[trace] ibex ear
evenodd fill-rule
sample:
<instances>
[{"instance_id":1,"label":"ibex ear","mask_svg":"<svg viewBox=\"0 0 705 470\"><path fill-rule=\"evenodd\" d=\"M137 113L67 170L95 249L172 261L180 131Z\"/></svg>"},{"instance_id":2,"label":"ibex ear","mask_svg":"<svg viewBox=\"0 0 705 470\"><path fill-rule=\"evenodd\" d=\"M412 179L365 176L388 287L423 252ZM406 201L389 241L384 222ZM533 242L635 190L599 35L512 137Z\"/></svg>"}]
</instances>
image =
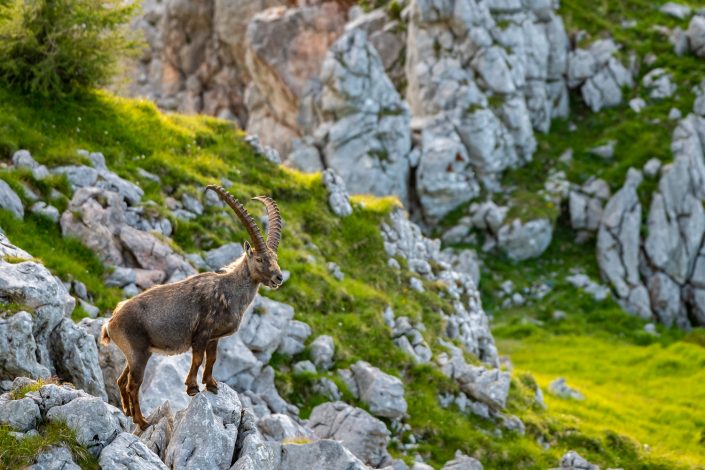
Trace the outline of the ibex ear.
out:
<instances>
[{"instance_id":1,"label":"ibex ear","mask_svg":"<svg viewBox=\"0 0 705 470\"><path fill-rule=\"evenodd\" d=\"M245 252L248 258L252 257L253 253L253 250L249 242L247 241L245 241L243 245L244 245Z\"/></svg>"}]
</instances>

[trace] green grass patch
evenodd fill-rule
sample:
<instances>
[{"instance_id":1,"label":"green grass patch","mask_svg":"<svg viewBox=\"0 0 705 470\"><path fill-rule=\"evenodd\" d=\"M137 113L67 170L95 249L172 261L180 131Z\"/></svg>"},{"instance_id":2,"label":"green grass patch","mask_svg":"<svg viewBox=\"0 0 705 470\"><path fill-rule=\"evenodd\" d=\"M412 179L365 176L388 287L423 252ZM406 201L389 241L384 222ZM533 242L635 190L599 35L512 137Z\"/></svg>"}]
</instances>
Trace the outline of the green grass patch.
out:
<instances>
[{"instance_id":1,"label":"green grass patch","mask_svg":"<svg viewBox=\"0 0 705 470\"><path fill-rule=\"evenodd\" d=\"M87 449L80 445L77 441L74 433L65 423L57 422L52 422L41 426L38 430L40 435L34 436L29 436L18 439L11 435L12 429L6 426L0 426L0 466L5 469L12 470L25 468L31 465L38 454L54 446L63 445L70 450L76 463L83 469L91 470L100 468L97 459L90 454Z\"/></svg>"},{"instance_id":2,"label":"green grass patch","mask_svg":"<svg viewBox=\"0 0 705 470\"><path fill-rule=\"evenodd\" d=\"M54 377L47 379L39 379L31 383L24 385L13 390L10 394L10 399L15 400L23 398L30 392L35 392L45 385L50 384L57 384L60 382L58 378Z\"/></svg>"}]
</instances>

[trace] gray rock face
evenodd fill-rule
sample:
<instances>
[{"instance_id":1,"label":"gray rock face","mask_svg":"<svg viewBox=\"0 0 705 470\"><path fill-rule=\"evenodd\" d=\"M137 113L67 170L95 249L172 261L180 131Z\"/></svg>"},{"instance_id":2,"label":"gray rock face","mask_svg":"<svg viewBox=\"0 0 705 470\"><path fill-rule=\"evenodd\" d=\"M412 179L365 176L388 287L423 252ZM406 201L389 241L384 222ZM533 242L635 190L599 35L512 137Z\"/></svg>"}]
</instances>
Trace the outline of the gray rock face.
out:
<instances>
[{"instance_id":1,"label":"gray rock face","mask_svg":"<svg viewBox=\"0 0 705 470\"><path fill-rule=\"evenodd\" d=\"M561 458L559 470L599 470L599 466L592 464L585 459L576 452L572 450L568 452Z\"/></svg>"},{"instance_id":2,"label":"gray rock face","mask_svg":"<svg viewBox=\"0 0 705 470\"><path fill-rule=\"evenodd\" d=\"M626 87L633 88L633 81L630 73L614 56L620 47L610 39L597 40L587 49L577 49L569 54L568 83L572 88L580 87L583 98L587 105L595 112L607 107L615 106L621 103L623 98L621 88Z\"/></svg>"},{"instance_id":3,"label":"gray rock face","mask_svg":"<svg viewBox=\"0 0 705 470\"><path fill-rule=\"evenodd\" d=\"M134 435L129 433L123 432L118 435L111 443L104 448L100 455L99 464L102 468L132 470L166 470L167 468L157 455L153 452Z\"/></svg>"},{"instance_id":4,"label":"gray rock face","mask_svg":"<svg viewBox=\"0 0 705 470\"><path fill-rule=\"evenodd\" d=\"M204 253L204 260L205 262L211 270L215 271L231 263L240 257L243 252L242 246L238 243L229 243Z\"/></svg>"},{"instance_id":5,"label":"gray rock face","mask_svg":"<svg viewBox=\"0 0 705 470\"><path fill-rule=\"evenodd\" d=\"M441 254L439 240L434 240L424 237L419 227L408 220L404 212L398 210L391 213L388 221L382 225L382 235L386 253L391 257L399 256L406 259L410 269L432 281L441 281L446 287L447 293L453 301L454 310L452 314L443 318L447 323L446 335L451 339L458 339L466 350L488 364L496 364L498 360L497 352L486 315L482 308L480 296L473 277L475 270L472 266L465 266L461 272L450 266L458 259L454 256ZM434 273L431 263L438 267Z\"/></svg>"},{"instance_id":6,"label":"gray rock face","mask_svg":"<svg viewBox=\"0 0 705 470\"><path fill-rule=\"evenodd\" d=\"M665 70L660 68L656 68L647 73L642 80L643 85L649 90L649 97L653 99L664 99L672 96L676 92L677 88L672 80L672 76Z\"/></svg>"},{"instance_id":7,"label":"gray rock face","mask_svg":"<svg viewBox=\"0 0 705 470\"><path fill-rule=\"evenodd\" d=\"M118 409L105 403L101 399L93 397L78 397L63 405L53 407L47 412L46 417L48 421L64 421L76 434L77 441L88 449L94 456L98 457L103 449L111 443L120 433L130 430L126 428L127 420Z\"/></svg>"},{"instance_id":8,"label":"gray rock face","mask_svg":"<svg viewBox=\"0 0 705 470\"><path fill-rule=\"evenodd\" d=\"M680 19L685 19L691 15L691 11L690 7L674 2L668 2L659 8L659 11L670 16Z\"/></svg>"},{"instance_id":9,"label":"gray rock face","mask_svg":"<svg viewBox=\"0 0 705 470\"><path fill-rule=\"evenodd\" d=\"M259 360L266 363L271 357L272 353L278 349L287 332L288 326L294 315L292 306L271 300L261 296L257 296L246 313L238 334L246 346L253 351Z\"/></svg>"},{"instance_id":10,"label":"gray rock face","mask_svg":"<svg viewBox=\"0 0 705 470\"><path fill-rule=\"evenodd\" d=\"M552 239L553 229L551 222L547 219L537 219L523 222L518 219L514 219L510 224L503 225L499 230L497 236L497 242L499 247L513 260L520 261L540 256L548 247Z\"/></svg>"},{"instance_id":11,"label":"gray rock face","mask_svg":"<svg viewBox=\"0 0 705 470\"><path fill-rule=\"evenodd\" d=\"M322 176L324 185L328 191L328 202L330 207L334 214L340 217L344 217L352 214L352 207L350 204L345 181L334 170L329 168L324 171Z\"/></svg>"},{"instance_id":12,"label":"gray rock face","mask_svg":"<svg viewBox=\"0 0 705 470\"><path fill-rule=\"evenodd\" d=\"M49 176L49 172L46 166L40 164L34 160L29 151L25 150L17 150L12 157L12 163L17 168L22 168L31 170L34 178L38 180L42 180Z\"/></svg>"},{"instance_id":13,"label":"gray rock face","mask_svg":"<svg viewBox=\"0 0 705 470\"><path fill-rule=\"evenodd\" d=\"M456 451L455 458L447 463L443 466L442 470L483 470L483 467L480 461L466 455L459 451Z\"/></svg>"},{"instance_id":14,"label":"gray rock face","mask_svg":"<svg viewBox=\"0 0 705 470\"><path fill-rule=\"evenodd\" d=\"M48 378L51 374L49 368L37 362L36 352L37 348L33 335L33 325L32 316L26 312L19 312L9 317L0 318L0 363L0 378L9 379L19 376L24 376L34 378Z\"/></svg>"},{"instance_id":15,"label":"gray rock face","mask_svg":"<svg viewBox=\"0 0 705 470\"><path fill-rule=\"evenodd\" d=\"M0 209L4 209L9 211L15 215L18 219L23 219L24 215L24 208L20 198L4 180L0 180Z\"/></svg>"},{"instance_id":16,"label":"gray rock face","mask_svg":"<svg viewBox=\"0 0 705 470\"><path fill-rule=\"evenodd\" d=\"M140 434L139 439L150 451L159 456L162 461L166 459L166 449L173 433L174 425L174 417L171 410L170 404L168 401L148 415L146 419L150 426Z\"/></svg>"},{"instance_id":17,"label":"gray rock face","mask_svg":"<svg viewBox=\"0 0 705 470\"><path fill-rule=\"evenodd\" d=\"M41 418L39 407L32 398L22 398L13 400L7 394L0 396L0 424L9 426L15 430L21 432L25 432L36 428Z\"/></svg>"},{"instance_id":18,"label":"gray rock face","mask_svg":"<svg viewBox=\"0 0 705 470\"><path fill-rule=\"evenodd\" d=\"M139 204L144 193L142 189L134 184L120 177L106 168L103 160L102 164L94 168L83 166L66 166L54 168L50 172L54 174L64 174L71 184L74 190L86 187L96 187L108 191L116 192L122 197L132 206Z\"/></svg>"},{"instance_id":19,"label":"gray rock face","mask_svg":"<svg viewBox=\"0 0 705 470\"><path fill-rule=\"evenodd\" d=\"M688 40L688 45L691 51L700 57L705 57L705 17L698 15L692 17L685 35Z\"/></svg>"},{"instance_id":20,"label":"gray rock face","mask_svg":"<svg viewBox=\"0 0 705 470\"><path fill-rule=\"evenodd\" d=\"M32 333L37 350L36 355L36 361L50 371L54 371L49 348L49 335L60 322L64 316L70 316L76 302L69 294L65 286L55 278L51 274L44 266L33 261L27 261L14 264L0 259L0 298L26 306L33 311L34 315L29 319L20 321L21 317L12 324L16 331L26 331L27 321L31 319ZM0 249L3 255L10 254L14 256L27 257L31 258L27 253L12 246L6 237L2 234ZM38 375L39 372L30 360L26 365ZM31 350L32 346L30 342L23 347L24 352Z\"/></svg>"},{"instance_id":21,"label":"gray rock face","mask_svg":"<svg viewBox=\"0 0 705 470\"><path fill-rule=\"evenodd\" d=\"M379 468L391 464L391 458L386 448L389 442L390 434L383 422L375 418L360 408L355 408L342 402L321 404L312 410L308 425L319 439L332 439L341 443L357 457L365 463L375 468Z\"/></svg>"},{"instance_id":22,"label":"gray rock face","mask_svg":"<svg viewBox=\"0 0 705 470\"><path fill-rule=\"evenodd\" d=\"M642 179L641 173L630 168L624 187L614 194L605 207L602 216L597 241L597 249L598 263L603 277L610 282L617 298L620 303L626 310L647 319L651 316L649 296L639 276L639 243L641 220L641 207L636 191Z\"/></svg>"},{"instance_id":23,"label":"gray rock face","mask_svg":"<svg viewBox=\"0 0 705 470\"><path fill-rule=\"evenodd\" d=\"M403 383L397 378L387 374L363 361L359 361L350 367L354 379L356 383L360 398L363 401L369 406L370 412L376 416L386 417L394 419L403 417L407 410L407 404L404 398L404 390Z\"/></svg>"},{"instance_id":24,"label":"gray rock face","mask_svg":"<svg viewBox=\"0 0 705 470\"><path fill-rule=\"evenodd\" d=\"M326 55L330 47L343 32L346 17L344 8L331 2L318 5L305 6L298 8L272 8L254 16L247 27L246 44L246 59L248 71L252 80L245 97L249 114L247 126L248 133L257 135L264 144L274 147L282 155L288 155L291 141L301 136L301 129L298 120L300 107L310 91L310 80L320 75Z\"/></svg>"},{"instance_id":25,"label":"gray rock face","mask_svg":"<svg viewBox=\"0 0 705 470\"><path fill-rule=\"evenodd\" d=\"M448 343L444 345L452 351L451 357L445 352L438 355L437 362L445 375L457 381L462 391L471 397L485 404L493 410L498 411L505 407L511 379L510 374L497 368L491 369L470 365L466 363L462 354L456 347Z\"/></svg>"},{"instance_id":26,"label":"gray rock face","mask_svg":"<svg viewBox=\"0 0 705 470\"><path fill-rule=\"evenodd\" d=\"M59 221L59 212L57 208L42 201L38 201L31 206L30 211L34 214L40 215L49 219L55 223Z\"/></svg>"},{"instance_id":27,"label":"gray rock face","mask_svg":"<svg viewBox=\"0 0 705 470\"><path fill-rule=\"evenodd\" d=\"M282 444L281 450L279 470L296 470L304 468L317 468L335 470L366 470L370 468L363 463L351 453L351 452L338 442L331 440L324 439L313 443L305 444Z\"/></svg>"},{"instance_id":28,"label":"gray rock face","mask_svg":"<svg viewBox=\"0 0 705 470\"><path fill-rule=\"evenodd\" d=\"M142 269L149 271L162 271L166 279L173 281L182 279L196 272L189 262L154 235L143 230L128 225L132 217L123 196L116 192L94 187L83 187L76 191L67 209L61 216L62 235L77 237L89 248L96 253L103 262L110 265ZM145 220L137 221L132 224L147 228Z\"/></svg>"},{"instance_id":29,"label":"gray rock face","mask_svg":"<svg viewBox=\"0 0 705 470\"><path fill-rule=\"evenodd\" d=\"M315 134L323 136L321 145L327 165L337 171L344 179L349 190L354 193L369 193L378 195L395 194L404 202L407 197L407 184L409 168L408 155L411 144L409 124L411 115L384 71L384 67L375 49L368 41L365 31L354 29L343 34L331 47L322 66L320 77L322 88L315 104L321 123Z\"/></svg>"},{"instance_id":30,"label":"gray rock face","mask_svg":"<svg viewBox=\"0 0 705 470\"><path fill-rule=\"evenodd\" d=\"M610 188L604 180L591 178L585 183L579 187L572 188L569 195L569 209L572 228L580 233L585 233L589 234L594 233L598 230L604 206L611 195Z\"/></svg>"},{"instance_id":31,"label":"gray rock face","mask_svg":"<svg viewBox=\"0 0 705 470\"><path fill-rule=\"evenodd\" d=\"M106 400L108 399L99 362L97 347L94 337L73 323L72 319L64 318L51 334L51 351L57 373L88 393Z\"/></svg>"},{"instance_id":32,"label":"gray rock face","mask_svg":"<svg viewBox=\"0 0 705 470\"><path fill-rule=\"evenodd\" d=\"M243 409L242 418L238 432L238 436L236 448L237 458L231 470L275 470L278 466L280 459L278 453L277 446L265 442L263 437L257 428L255 415L248 409Z\"/></svg>"},{"instance_id":33,"label":"gray rock face","mask_svg":"<svg viewBox=\"0 0 705 470\"><path fill-rule=\"evenodd\" d=\"M98 351L98 361L102 375L109 403L119 407L120 403L120 397L119 390L116 383L117 379L122 372L126 362L122 351L112 342L107 345L102 344L100 340L102 326L107 320L103 318L94 319L84 318L77 325L93 337Z\"/></svg>"},{"instance_id":34,"label":"gray rock face","mask_svg":"<svg viewBox=\"0 0 705 470\"><path fill-rule=\"evenodd\" d=\"M334 342L332 337L327 335L322 335L313 340L310 345L311 357L314 364L318 367L324 370L327 370L331 368L334 360L335 348Z\"/></svg>"},{"instance_id":35,"label":"gray rock face","mask_svg":"<svg viewBox=\"0 0 705 470\"><path fill-rule=\"evenodd\" d=\"M584 400L582 393L568 386L565 379L561 377L562 378L558 378L549 384L549 391L553 394L560 397L565 398L569 398L577 400Z\"/></svg>"},{"instance_id":36,"label":"gray rock face","mask_svg":"<svg viewBox=\"0 0 705 470\"><path fill-rule=\"evenodd\" d=\"M61 446L55 446L42 451L36 456L34 464L27 469L30 470L80 470L80 467L75 463L71 452L67 447Z\"/></svg>"},{"instance_id":37,"label":"gray rock face","mask_svg":"<svg viewBox=\"0 0 705 470\"><path fill-rule=\"evenodd\" d=\"M210 401L206 396L206 391L195 396L178 421L175 425L173 434L166 450L166 457L165 462L168 467L191 469L211 468L216 469L229 469L232 463L237 435L237 424L226 424L222 418L216 415Z\"/></svg>"},{"instance_id":38,"label":"gray rock face","mask_svg":"<svg viewBox=\"0 0 705 470\"><path fill-rule=\"evenodd\" d=\"M282 442L286 440L299 439L312 439L314 436L310 429L301 425L288 416L283 414L273 414L260 418L257 422L257 427L264 437L268 440Z\"/></svg>"}]
</instances>

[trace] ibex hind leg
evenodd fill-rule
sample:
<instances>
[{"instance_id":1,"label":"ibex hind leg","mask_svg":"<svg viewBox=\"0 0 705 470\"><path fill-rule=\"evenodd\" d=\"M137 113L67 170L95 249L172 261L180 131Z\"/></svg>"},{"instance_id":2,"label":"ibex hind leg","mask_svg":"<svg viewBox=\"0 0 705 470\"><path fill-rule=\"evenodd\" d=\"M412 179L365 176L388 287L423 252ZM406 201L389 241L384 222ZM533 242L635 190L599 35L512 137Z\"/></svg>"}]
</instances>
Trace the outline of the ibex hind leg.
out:
<instances>
[{"instance_id":1,"label":"ibex hind leg","mask_svg":"<svg viewBox=\"0 0 705 470\"><path fill-rule=\"evenodd\" d=\"M143 431L148 425L142 414L139 402L139 391L142 383L147 362L152 354L148 352L134 353L129 365L129 370L127 388L133 420Z\"/></svg>"},{"instance_id":2,"label":"ibex hind leg","mask_svg":"<svg viewBox=\"0 0 705 470\"><path fill-rule=\"evenodd\" d=\"M213 378L212 373L213 367L216 360L218 341L217 339L210 341L207 346L205 354L205 365L202 382L206 385L207 390L217 394L218 390L218 386L217 381Z\"/></svg>"},{"instance_id":3,"label":"ibex hind leg","mask_svg":"<svg viewBox=\"0 0 705 470\"><path fill-rule=\"evenodd\" d=\"M126 364L121 374L117 380L117 384L119 388L122 408L126 416L130 417L132 414L131 404L127 387L129 371L130 371L129 365Z\"/></svg>"}]
</instances>

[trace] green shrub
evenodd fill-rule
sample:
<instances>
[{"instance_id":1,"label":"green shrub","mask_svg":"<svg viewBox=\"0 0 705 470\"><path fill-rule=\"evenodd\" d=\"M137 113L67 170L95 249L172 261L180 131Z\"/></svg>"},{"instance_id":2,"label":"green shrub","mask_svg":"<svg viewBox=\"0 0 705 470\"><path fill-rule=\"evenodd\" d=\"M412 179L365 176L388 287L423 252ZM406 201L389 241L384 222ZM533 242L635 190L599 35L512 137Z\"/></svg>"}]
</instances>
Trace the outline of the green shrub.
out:
<instances>
[{"instance_id":1,"label":"green shrub","mask_svg":"<svg viewBox=\"0 0 705 470\"><path fill-rule=\"evenodd\" d=\"M59 96L68 94L82 88L104 85L111 77L118 59L128 53L135 50L138 43L130 37L128 24L136 6L115 0L0 0L0 79L23 92L48 96Z\"/></svg>"}]
</instances>

